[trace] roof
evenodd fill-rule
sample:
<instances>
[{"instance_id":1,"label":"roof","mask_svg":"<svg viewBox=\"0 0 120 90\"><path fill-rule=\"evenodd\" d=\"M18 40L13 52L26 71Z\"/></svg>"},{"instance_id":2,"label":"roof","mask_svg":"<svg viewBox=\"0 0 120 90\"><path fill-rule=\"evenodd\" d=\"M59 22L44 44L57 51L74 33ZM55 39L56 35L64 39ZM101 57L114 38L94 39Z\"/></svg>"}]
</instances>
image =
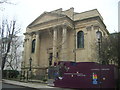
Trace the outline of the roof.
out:
<instances>
[{"instance_id":1,"label":"roof","mask_svg":"<svg viewBox=\"0 0 120 90\"><path fill-rule=\"evenodd\" d=\"M76 22L90 19L97 18L95 17L99 18L99 19L102 23L105 28L106 28L105 23L104 25L103 19L101 15L98 11L99 10L95 9L79 13L75 12L74 13L74 8L71 8L67 10L63 11L62 12L62 8L48 12L44 12L39 16L31 23L28 25L28 28L40 25L44 25L46 23L53 21L59 20L65 18L66 18L71 21L73 22L74 20L75 22L78 21ZM107 29L106 31L108 32Z\"/></svg>"},{"instance_id":2,"label":"roof","mask_svg":"<svg viewBox=\"0 0 120 90\"><path fill-rule=\"evenodd\" d=\"M62 14L51 12L45 12L38 17L31 23L27 26L29 27L32 26L38 22L39 23L41 23L46 22L51 20L56 19L67 16ZM47 18L46 19L46 17L47 17Z\"/></svg>"}]
</instances>

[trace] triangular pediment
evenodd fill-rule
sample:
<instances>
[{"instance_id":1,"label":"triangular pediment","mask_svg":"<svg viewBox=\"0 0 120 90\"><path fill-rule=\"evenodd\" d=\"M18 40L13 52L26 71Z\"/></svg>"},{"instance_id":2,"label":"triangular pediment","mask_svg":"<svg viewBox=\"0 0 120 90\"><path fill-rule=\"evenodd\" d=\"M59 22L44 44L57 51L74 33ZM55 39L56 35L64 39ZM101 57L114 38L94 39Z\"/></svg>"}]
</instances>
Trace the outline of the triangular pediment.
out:
<instances>
[{"instance_id":1,"label":"triangular pediment","mask_svg":"<svg viewBox=\"0 0 120 90\"><path fill-rule=\"evenodd\" d=\"M42 23L47 22L53 20L58 19L65 16L65 15L54 13L48 12L46 12L42 14L37 18L30 24L29 23L28 27L36 25Z\"/></svg>"}]
</instances>

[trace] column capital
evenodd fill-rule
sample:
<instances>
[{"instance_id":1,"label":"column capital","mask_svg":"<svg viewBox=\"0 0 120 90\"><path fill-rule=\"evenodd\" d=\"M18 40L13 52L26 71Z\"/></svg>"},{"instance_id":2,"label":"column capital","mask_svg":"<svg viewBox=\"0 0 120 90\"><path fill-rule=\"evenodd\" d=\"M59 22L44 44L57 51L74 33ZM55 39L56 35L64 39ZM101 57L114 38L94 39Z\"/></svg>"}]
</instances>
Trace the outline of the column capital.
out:
<instances>
[{"instance_id":1,"label":"column capital","mask_svg":"<svg viewBox=\"0 0 120 90\"><path fill-rule=\"evenodd\" d=\"M68 28L67 27L66 23L65 25L64 23L61 27L64 29Z\"/></svg>"},{"instance_id":2,"label":"column capital","mask_svg":"<svg viewBox=\"0 0 120 90\"><path fill-rule=\"evenodd\" d=\"M34 33L24 33L24 35L29 35L29 36L33 34Z\"/></svg>"},{"instance_id":3,"label":"column capital","mask_svg":"<svg viewBox=\"0 0 120 90\"><path fill-rule=\"evenodd\" d=\"M94 25L93 29L94 27L94 30L97 30L101 27L98 25Z\"/></svg>"},{"instance_id":4,"label":"column capital","mask_svg":"<svg viewBox=\"0 0 120 90\"><path fill-rule=\"evenodd\" d=\"M36 31L35 34L38 35L40 34L40 31Z\"/></svg>"},{"instance_id":5,"label":"column capital","mask_svg":"<svg viewBox=\"0 0 120 90\"><path fill-rule=\"evenodd\" d=\"M91 31L92 26L86 26L87 31Z\"/></svg>"},{"instance_id":6,"label":"column capital","mask_svg":"<svg viewBox=\"0 0 120 90\"><path fill-rule=\"evenodd\" d=\"M88 31L98 29L100 28L100 26L96 24L97 25L92 25L86 26L86 28Z\"/></svg>"},{"instance_id":7,"label":"column capital","mask_svg":"<svg viewBox=\"0 0 120 90\"><path fill-rule=\"evenodd\" d=\"M24 42L26 42L30 39L28 38L26 38L25 37Z\"/></svg>"},{"instance_id":8,"label":"column capital","mask_svg":"<svg viewBox=\"0 0 120 90\"><path fill-rule=\"evenodd\" d=\"M58 30L58 26L55 26L51 28L54 30Z\"/></svg>"}]
</instances>

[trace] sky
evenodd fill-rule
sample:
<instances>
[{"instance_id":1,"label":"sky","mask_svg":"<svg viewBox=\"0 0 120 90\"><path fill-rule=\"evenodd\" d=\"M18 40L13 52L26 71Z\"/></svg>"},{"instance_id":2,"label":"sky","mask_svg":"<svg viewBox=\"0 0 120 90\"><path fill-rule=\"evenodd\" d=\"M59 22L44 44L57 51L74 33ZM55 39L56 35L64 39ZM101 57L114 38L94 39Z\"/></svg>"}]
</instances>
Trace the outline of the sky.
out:
<instances>
[{"instance_id":1,"label":"sky","mask_svg":"<svg viewBox=\"0 0 120 90\"><path fill-rule=\"evenodd\" d=\"M82 12L94 9L98 9L98 10L102 16L104 20L105 25L107 26L107 30L111 33L119 31L118 30L118 3L120 0L8 0L8 2L11 2L15 4L16 5L8 4L4 4L0 5L1 10L0 11L0 19L6 18L15 19L19 22L19 25L23 28L22 31L24 34L26 29L26 28L30 23L44 12L47 11L49 12L57 9L62 8L64 10L66 10L72 7L73 7L75 12Z\"/></svg>"}]
</instances>

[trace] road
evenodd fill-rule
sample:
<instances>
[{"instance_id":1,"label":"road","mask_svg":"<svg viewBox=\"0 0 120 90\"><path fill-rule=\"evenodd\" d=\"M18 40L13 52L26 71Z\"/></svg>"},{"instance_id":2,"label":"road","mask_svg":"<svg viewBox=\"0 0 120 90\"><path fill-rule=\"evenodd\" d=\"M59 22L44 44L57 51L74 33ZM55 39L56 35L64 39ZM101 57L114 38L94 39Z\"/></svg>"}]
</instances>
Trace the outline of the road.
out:
<instances>
[{"instance_id":1,"label":"road","mask_svg":"<svg viewBox=\"0 0 120 90\"><path fill-rule=\"evenodd\" d=\"M18 90L16 89L21 90L39 90L37 89L31 88L19 86L10 84L4 83L2 83L2 90Z\"/></svg>"}]
</instances>

